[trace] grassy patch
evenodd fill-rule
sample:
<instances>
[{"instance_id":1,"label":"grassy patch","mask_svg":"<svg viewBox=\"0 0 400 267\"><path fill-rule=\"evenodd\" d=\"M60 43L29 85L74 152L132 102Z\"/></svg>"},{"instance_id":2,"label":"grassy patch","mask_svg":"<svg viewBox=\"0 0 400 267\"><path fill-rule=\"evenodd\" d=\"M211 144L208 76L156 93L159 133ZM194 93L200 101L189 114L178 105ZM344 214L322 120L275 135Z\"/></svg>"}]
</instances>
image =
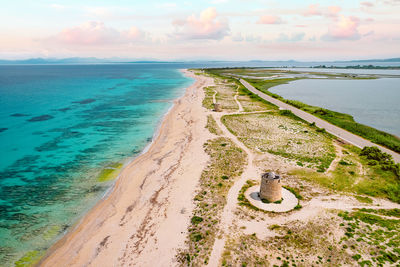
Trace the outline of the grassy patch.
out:
<instances>
[{"instance_id":1,"label":"grassy patch","mask_svg":"<svg viewBox=\"0 0 400 267\"><path fill-rule=\"evenodd\" d=\"M336 191L355 193L359 195L365 195L375 197L382 197L387 198L395 202L400 203L400 181L392 171L388 170L384 170L378 165L368 165L368 159L359 156L361 150L353 146L346 145L346 153L343 153L342 160L349 163L352 162L352 164L338 164L334 170L328 174L318 173L313 172L306 169L299 169L290 171L289 174L305 180L315 182L322 186L330 189Z\"/></svg>"},{"instance_id":2,"label":"grassy patch","mask_svg":"<svg viewBox=\"0 0 400 267\"><path fill-rule=\"evenodd\" d=\"M400 220L394 219L387 219L375 214L380 214L388 216L393 215L396 217L399 215L399 210L382 210L362 209L351 213L347 212L339 212L338 215L344 220L340 225L344 231L344 235L340 242L344 248L354 254L353 259L361 265L364 262L369 262L369 265L381 266L386 265L398 265L400 262Z\"/></svg>"},{"instance_id":3,"label":"grassy patch","mask_svg":"<svg viewBox=\"0 0 400 267\"><path fill-rule=\"evenodd\" d=\"M98 176L97 179L99 182L104 182L112 180L116 178L120 172L123 165L122 163L111 163L102 169L102 170Z\"/></svg>"},{"instance_id":4,"label":"grassy patch","mask_svg":"<svg viewBox=\"0 0 400 267\"><path fill-rule=\"evenodd\" d=\"M204 107L210 110L213 110L213 96L215 92L214 91L214 87L213 87L209 86L211 87L206 87L204 88L205 96L202 102L203 107Z\"/></svg>"},{"instance_id":5,"label":"grassy patch","mask_svg":"<svg viewBox=\"0 0 400 267\"><path fill-rule=\"evenodd\" d=\"M15 263L15 267L26 267L35 266L39 261L44 254L44 252L43 251L33 250L26 253L26 254L17 261Z\"/></svg>"},{"instance_id":6,"label":"grassy patch","mask_svg":"<svg viewBox=\"0 0 400 267\"><path fill-rule=\"evenodd\" d=\"M227 96L233 100L233 96L238 92L238 100L242 105L245 112L259 111L266 110L275 110L279 108L277 106L265 100L257 95L252 93L245 87L236 79L225 75L221 75L221 73L212 69L207 69L206 72L209 76L214 77L219 84L223 83L226 86L231 89L231 94ZM237 110L237 105L236 108Z\"/></svg>"},{"instance_id":7,"label":"grassy patch","mask_svg":"<svg viewBox=\"0 0 400 267\"><path fill-rule=\"evenodd\" d=\"M317 169L323 172L329 167L335 156L335 152L330 135L323 133L319 133L311 126L298 119L294 115L290 114L281 115L275 112L270 112L266 113L231 115L222 116L222 121L230 131L240 139L244 144L255 152L264 153L266 152L284 157L293 161L298 165Z\"/></svg>"},{"instance_id":8,"label":"grassy patch","mask_svg":"<svg viewBox=\"0 0 400 267\"><path fill-rule=\"evenodd\" d=\"M295 188L287 186L284 186L282 187L286 189L295 195L298 200L302 200L303 198L300 194L300 190L297 188Z\"/></svg>"},{"instance_id":9,"label":"grassy patch","mask_svg":"<svg viewBox=\"0 0 400 267\"><path fill-rule=\"evenodd\" d=\"M222 135L222 131L221 130L218 126L213 116L212 115L208 115L207 117L207 121L206 128L212 133L216 135Z\"/></svg>"},{"instance_id":10,"label":"grassy patch","mask_svg":"<svg viewBox=\"0 0 400 267\"><path fill-rule=\"evenodd\" d=\"M370 213L375 213L381 215L395 217L400 218L400 209L369 209L363 208L359 211Z\"/></svg>"},{"instance_id":11,"label":"grassy patch","mask_svg":"<svg viewBox=\"0 0 400 267\"><path fill-rule=\"evenodd\" d=\"M179 262L184 265L197 266L203 265L207 263L215 240L215 236L218 230L218 224L220 220L220 215L226 203L226 194L234 182L241 174L246 161L247 154L239 148L228 138L219 137L215 139L209 140L204 145L205 151L210 155L210 161L208 166L203 172L200 179L200 188L194 199L196 205L191 220L191 225L188 230L189 234L186 242L188 248L179 252L177 256Z\"/></svg>"},{"instance_id":12,"label":"grassy patch","mask_svg":"<svg viewBox=\"0 0 400 267\"><path fill-rule=\"evenodd\" d=\"M248 266L333 266L349 265L355 262L350 255L342 251L331 234L335 229L336 225L332 225L332 221L322 221L298 222L282 225L271 225L269 230L274 230L277 234L262 240L254 234L250 235L241 235L234 240L232 239L226 244L225 251L223 255L223 261L225 261L227 266L243 266L243 262Z\"/></svg>"}]
</instances>

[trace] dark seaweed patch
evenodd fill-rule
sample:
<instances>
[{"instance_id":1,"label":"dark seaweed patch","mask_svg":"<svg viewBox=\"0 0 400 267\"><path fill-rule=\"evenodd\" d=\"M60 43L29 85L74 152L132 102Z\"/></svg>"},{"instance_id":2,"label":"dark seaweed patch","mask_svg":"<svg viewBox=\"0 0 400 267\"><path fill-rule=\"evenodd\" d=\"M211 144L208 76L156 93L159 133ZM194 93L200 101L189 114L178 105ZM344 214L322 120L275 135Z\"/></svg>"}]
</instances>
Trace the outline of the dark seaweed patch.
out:
<instances>
[{"instance_id":1,"label":"dark seaweed patch","mask_svg":"<svg viewBox=\"0 0 400 267\"><path fill-rule=\"evenodd\" d=\"M3 132L9 128L0 128L0 133Z\"/></svg>"},{"instance_id":2,"label":"dark seaweed patch","mask_svg":"<svg viewBox=\"0 0 400 267\"><path fill-rule=\"evenodd\" d=\"M69 107L64 108L58 109L58 111L65 112L69 110L71 110L71 108Z\"/></svg>"},{"instance_id":3,"label":"dark seaweed patch","mask_svg":"<svg viewBox=\"0 0 400 267\"><path fill-rule=\"evenodd\" d=\"M94 99L84 99L86 100L77 101L73 101L73 103L83 104L87 104L97 101Z\"/></svg>"},{"instance_id":4,"label":"dark seaweed patch","mask_svg":"<svg viewBox=\"0 0 400 267\"><path fill-rule=\"evenodd\" d=\"M30 115L19 113L15 113L10 115L12 117L23 117L28 116Z\"/></svg>"},{"instance_id":5,"label":"dark seaweed patch","mask_svg":"<svg viewBox=\"0 0 400 267\"><path fill-rule=\"evenodd\" d=\"M26 121L32 122L36 122L49 120L55 117L52 116L50 115L45 114L47 115L36 116L38 117L33 117L30 119Z\"/></svg>"}]
</instances>

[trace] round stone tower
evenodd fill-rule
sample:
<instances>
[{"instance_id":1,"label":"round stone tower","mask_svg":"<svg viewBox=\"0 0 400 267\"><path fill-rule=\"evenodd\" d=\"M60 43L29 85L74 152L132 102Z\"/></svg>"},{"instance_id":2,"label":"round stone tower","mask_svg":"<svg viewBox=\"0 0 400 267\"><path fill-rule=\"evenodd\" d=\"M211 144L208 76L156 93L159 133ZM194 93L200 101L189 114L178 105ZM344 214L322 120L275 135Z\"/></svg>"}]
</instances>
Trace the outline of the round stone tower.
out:
<instances>
[{"instance_id":1,"label":"round stone tower","mask_svg":"<svg viewBox=\"0 0 400 267\"><path fill-rule=\"evenodd\" d=\"M219 103L214 103L214 111L217 112L221 112L222 111L221 106Z\"/></svg>"},{"instance_id":2,"label":"round stone tower","mask_svg":"<svg viewBox=\"0 0 400 267\"><path fill-rule=\"evenodd\" d=\"M263 174L261 179L260 194L260 199L269 202L273 202L280 201L282 198L282 194L281 177L273 172L268 172Z\"/></svg>"}]
</instances>

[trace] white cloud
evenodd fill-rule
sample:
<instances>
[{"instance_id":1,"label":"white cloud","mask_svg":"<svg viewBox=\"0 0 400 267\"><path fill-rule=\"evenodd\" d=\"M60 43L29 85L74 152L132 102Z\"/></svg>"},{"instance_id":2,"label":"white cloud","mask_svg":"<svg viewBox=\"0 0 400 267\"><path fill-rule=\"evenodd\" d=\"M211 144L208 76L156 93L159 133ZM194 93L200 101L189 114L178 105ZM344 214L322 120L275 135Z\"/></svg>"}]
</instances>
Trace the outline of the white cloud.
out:
<instances>
[{"instance_id":1,"label":"white cloud","mask_svg":"<svg viewBox=\"0 0 400 267\"><path fill-rule=\"evenodd\" d=\"M135 27L132 27L128 30L122 31L112 28L108 27L107 28L103 22L91 21L92 22L87 22L75 27L67 28L61 31L60 33L50 39L60 43L72 45L83 45L87 46L96 45L104 45L135 42L144 39L144 33Z\"/></svg>"},{"instance_id":2,"label":"white cloud","mask_svg":"<svg viewBox=\"0 0 400 267\"><path fill-rule=\"evenodd\" d=\"M181 39L208 39L219 40L223 38L228 35L230 30L228 24L228 22L224 19L217 19L218 15L215 8L208 8L201 12L199 18L194 15L189 16L186 20L176 20L172 22L175 27L174 37L175 36Z\"/></svg>"},{"instance_id":3,"label":"white cloud","mask_svg":"<svg viewBox=\"0 0 400 267\"><path fill-rule=\"evenodd\" d=\"M277 16L267 15L263 15L265 16L261 16L257 22L259 24L282 24L283 22L281 18Z\"/></svg>"}]
</instances>

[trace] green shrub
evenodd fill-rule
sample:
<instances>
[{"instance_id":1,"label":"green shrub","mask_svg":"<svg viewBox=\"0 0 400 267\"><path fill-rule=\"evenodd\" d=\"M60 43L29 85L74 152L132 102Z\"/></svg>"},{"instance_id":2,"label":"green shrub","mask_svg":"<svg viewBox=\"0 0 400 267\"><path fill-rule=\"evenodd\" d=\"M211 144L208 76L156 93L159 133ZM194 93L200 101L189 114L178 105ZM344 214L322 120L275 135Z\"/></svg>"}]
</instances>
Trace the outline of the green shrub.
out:
<instances>
[{"instance_id":1,"label":"green shrub","mask_svg":"<svg viewBox=\"0 0 400 267\"><path fill-rule=\"evenodd\" d=\"M193 224L197 224L203 221L203 218L202 217L194 216L193 216L191 220L192 225Z\"/></svg>"}]
</instances>

